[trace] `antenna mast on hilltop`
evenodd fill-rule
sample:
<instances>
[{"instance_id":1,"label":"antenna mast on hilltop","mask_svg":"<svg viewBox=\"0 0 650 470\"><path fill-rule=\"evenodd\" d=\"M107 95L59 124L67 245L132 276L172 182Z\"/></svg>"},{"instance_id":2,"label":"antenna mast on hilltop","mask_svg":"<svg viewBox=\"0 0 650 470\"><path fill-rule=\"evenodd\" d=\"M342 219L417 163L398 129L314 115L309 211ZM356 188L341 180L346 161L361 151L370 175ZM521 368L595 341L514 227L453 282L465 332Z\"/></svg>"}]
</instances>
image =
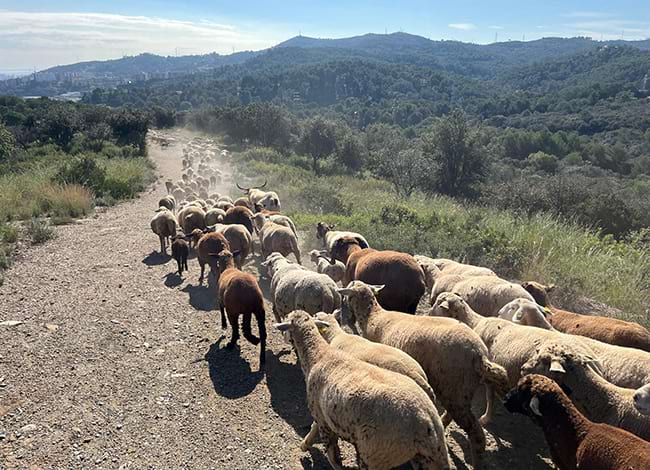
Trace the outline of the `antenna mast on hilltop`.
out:
<instances>
[{"instance_id":1,"label":"antenna mast on hilltop","mask_svg":"<svg viewBox=\"0 0 650 470\"><path fill-rule=\"evenodd\" d=\"M495 36L494 41L496 44L498 41L498 32L495 32Z\"/></svg>"}]
</instances>

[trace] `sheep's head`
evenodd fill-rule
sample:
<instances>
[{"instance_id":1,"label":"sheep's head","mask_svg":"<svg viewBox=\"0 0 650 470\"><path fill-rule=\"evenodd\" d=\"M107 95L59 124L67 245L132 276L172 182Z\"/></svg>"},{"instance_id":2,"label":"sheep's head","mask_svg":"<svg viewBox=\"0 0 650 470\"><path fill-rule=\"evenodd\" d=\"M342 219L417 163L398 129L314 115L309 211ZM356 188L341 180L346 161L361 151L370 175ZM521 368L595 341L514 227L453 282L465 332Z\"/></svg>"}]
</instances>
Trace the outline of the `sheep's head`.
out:
<instances>
[{"instance_id":1,"label":"sheep's head","mask_svg":"<svg viewBox=\"0 0 650 470\"><path fill-rule=\"evenodd\" d=\"M419 265L424 275L425 280L425 284L428 290L431 291L435 282L435 278L441 273L440 269L434 264L432 263L419 260L417 256L415 258Z\"/></svg>"},{"instance_id":2,"label":"sheep's head","mask_svg":"<svg viewBox=\"0 0 650 470\"><path fill-rule=\"evenodd\" d=\"M429 316L436 316L454 318L458 320L465 318L466 311L469 307L459 294L444 292L439 294L429 312Z\"/></svg>"},{"instance_id":3,"label":"sheep's head","mask_svg":"<svg viewBox=\"0 0 650 470\"><path fill-rule=\"evenodd\" d=\"M329 314L322 312L320 312L315 315L315 322L321 335L329 343L333 338L340 330L340 326L334 314Z\"/></svg>"},{"instance_id":4,"label":"sheep's head","mask_svg":"<svg viewBox=\"0 0 650 470\"><path fill-rule=\"evenodd\" d=\"M267 220L264 214L260 213L256 213L255 215L251 215L249 218L254 225L257 230L261 230L267 221Z\"/></svg>"},{"instance_id":5,"label":"sheep's head","mask_svg":"<svg viewBox=\"0 0 650 470\"><path fill-rule=\"evenodd\" d=\"M334 224L327 224L323 222L318 222L316 230L316 234L318 239L324 239L326 233L334 229L336 225Z\"/></svg>"},{"instance_id":6,"label":"sheep's head","mask_svg":"<svg viewBox=\"0 0 650 470\"><path fill-rule=\"evenodd\" d=\"M512 413L518 413L526 415L530 417L540 425L546 412L550 412L553 402L558 402L570 405L570 401L566 396L558 384L546 377L539 375L527 375L519 380L517 386L506 395L504 399L504 404L507 410Z\"/></svg>"},{"instance_id":7,"label":"sheep's head","mask_svg":"<svg viewBox=\"0 0 650 470\"><path fill-rule=\"evenodd\" d=\"M373 309L378 305L376 297L385 285L370 285L360 281L351 281L347 287L338 289L339 293L347 298L350 310L350 314L357 320L361 322L365 322Z\"/></svg>"},{"instance_id":8,"label":"sheep's head","mask_svg":"<svg viewBox=\"0 0 650 470\"><path fill-rule=\"evenodd\" d=\"M553 379L562 384L565 379L567 374L574 374L582 369L589 369L602 376L602 374L595 359L585 354L583 354L568 346L551 343L538 348L534 356L527 361L521 368L521 372L522 376L528 374L540 374Z\"/></svg>"},{"instance_id":9,"label":"sheep's head","mask_svg":"<svg viewBox=\"0 0 650 470\"><path fill-rule=\"evenodd\" d=\"M650 415L650 384L648 384L636 390L633 396L633 400L635 408L642 414L646 415Z\"/></svg>"},{"instance_id":10,"label":"sheep's head","mask_svg":"<svg viewBox=\"0 0 650 470\"><path fill-rule=\"evenodd\" d=\"M317 263L319 257L321 253L319 250L312 250L309 252L310 258L310 259L313 263Z\"/></svg>"},{"instance_id":11,"label":"sheep's head","mask_svg":"<svg viewBox=\"0 0 650 470\"><path fill-rule=\"evenodd\" d=\"M550 305L548 294L553 291L556 287L554 284L544 285L534 281L528 281L521 284L524 289L531 294L531 295L537 303L545 307L551 306Z\"/></svg>"},{"instance_id":12,"label":"sheep's head","mask_svg":"<svg viewBox=\"0 0 650 470\"><path fill-rule=\"evenodd\" d=\"M519 298L511 301L502 307L498 313L498 317L512 322L518 324L529 326L533 326L546 329L553 329L549 321L552 314L548 307L542 307L529 299L523 298Z\"/></svg>"},{"instance_id":13,"label":"sheep's head","mask_svg":"<svg viewBox=\"0 0 650 470\"><path fill-rule=\"evenodd\" d=\"M313 335L320 336L318 332L318 328L314 318L307 312L300 310L295 310L287 316L284 322L274 324L274 328L282 332L288 332L295 340L296 338L303 339L308 336Z\"/></svg>"}]
</instances>

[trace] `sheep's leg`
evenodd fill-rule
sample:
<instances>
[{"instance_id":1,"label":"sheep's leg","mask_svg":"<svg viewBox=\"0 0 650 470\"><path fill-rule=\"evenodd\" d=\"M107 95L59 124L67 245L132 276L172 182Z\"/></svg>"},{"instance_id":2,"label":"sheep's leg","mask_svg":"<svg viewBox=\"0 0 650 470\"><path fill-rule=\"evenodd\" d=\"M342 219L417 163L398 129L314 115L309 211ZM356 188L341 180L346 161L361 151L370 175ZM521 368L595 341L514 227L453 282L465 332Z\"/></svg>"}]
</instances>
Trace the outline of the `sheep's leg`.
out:
<instances>
[{"instance_id":1,"label":"sheep's leg","mask_svg":"<svg viewBox=\"0 0 650 470\"><path fill-rule=\"evenodd\" d=\"M223 302L220 302L221 322L221 326L223 330L227 329L227 325L225 311L224 307Z\"/></svg>"},{"instance_id":2,"label":"sheep's leg","mask_svg":"<svg viewBox=\"0 0 650 470\"><path fill-rule=\"evenodd\" d=\"M251 344L256 345L260 343L260 339L252 334L251 325L252 313L245 313L243 316L243 335Z\"/></svg>"},{"instance_id":3,"label":"sheep's leg","mask_svg":"<svg viewBox=\"0 0 650 470\"><path fill-rule=\"evenodd\" d=\"M325 428L319 427L320 435L325 439L326 455L329 463L334 470L343 470L340 452L340 449L338 445L338 437L330 430Z\"/></svg>"},{"instance_id":4,"label":"sheep's leg","mask_svg":"<svg viewBox=\"0 0 650 470\"><path fill-rule=\"evenodd\" d=\"M282 321L281 317L279 315L275 306L273 303L272 312L276 321L276 323L281 323Z\"/></svg>"},{"instance_id":5,"label":"sheep's leg","mask_svg":"<svg viewBox=\"0 0 650 470\"><path fill-rule=\"evenodd\" d=\"M484 415L479 420L480 424L484 426L490 423L492 418L494 406L493 407L494 399L494 391L492 386L486 385L486 410Z\"/></svg>"},{"instance_id":6,"label":"sheep's leg","mask_svg":"<svg viewBox=\"0 0 650 470\"><path fill-rule=\"evenodd\" d=\"M239 326L238 315L233 315L229 313L229 319L231 324L232 330L232 334L230 342L226 346L227 349L232 349L236 345L239 338Z\"/></svg>"},{"instance_id":7,"label":"sheep's leg","mask_svg":"<svg viewBox=\"0 0 650 470\"><path fill-rule=\"evenodd\" d=\"M184 270L188 272L189 272L188 263L188 259L189 258L185 257L183 259Z\"/></svg>"},{"instance_id":8,"label":"sheep's leg","mask_svg":"<svg viewBox=\"0 0 650 470\"><path fill-rule=\"evenodd\" d=\"M451 416L447 410L444 410L443 415L442 413L441 419L443 426L443 428L445 428L450 424L452 420Z\"/></svg>"},{"instance_id":9,"label":"sheep's leg","mask_svg":"<svg viewBox=\"0 0 650 470\"><path fill-rule=\"evenodd\" d=\"M183 268L183 266L181 258L178 258L177 261L178 271L178 275L181 276L182 276Z\"/></svg>"},{"instance_id":10,"label":"sheep's leg","mask_svg":"<svg viewBox=\"0 0 650 470\"><path fill-rule=\"evenodd\" d=\"M164 237L163 236L159 236L160 246L160 253L163 254L165 253Z\"/></svg>"},{"instance_id":11,"label":"sheep's leg","mask_svg":"<svg viewBox=\"0 0 650 470\"><path fill-rule=\"evenodd\" d=\"M265 313L263 309L261 312L257 312L255 315L258 326L258 329L260 341L260 366L265 365L266 347L266 338Z\"/></svg>"},{"instance_id":12,"label":"sheep's leg","mask_svg":"<svg viewBox=\"0 0 650 470\"><path fill-rule=\"evenodd\" d=\"M317 442L319 435L318 424L314 421L311 426L310 430L301 443L300 448L303 452L308 451L313 445L313 444Z\"/></svg>"},{"instance_id":13,"label":"sheep's leg","mask_svg":"<svg viewBox=\"0 0 650 470\"><path fill-rule=\"evenodd\" d=\"M199 281L199 285L202 285L203 283L204 278L205 264L201 264L200 274Z\"/></svg>"},{"instance_id":14,"label":"sheep's leg","mask_svg":"<svg viewBox=\"0 0 650 470\"><path fill-rule=\"evenodd\" d=\"M482 459L480 459L485 449L486 441L484 432L478 420L471 411L471 407L467 406L466 410L457 408L453 409L449 409L449 411L458 425L467 433L470 444L471 455L473 468L480 468Z\"/></svg>"}]
</instances>

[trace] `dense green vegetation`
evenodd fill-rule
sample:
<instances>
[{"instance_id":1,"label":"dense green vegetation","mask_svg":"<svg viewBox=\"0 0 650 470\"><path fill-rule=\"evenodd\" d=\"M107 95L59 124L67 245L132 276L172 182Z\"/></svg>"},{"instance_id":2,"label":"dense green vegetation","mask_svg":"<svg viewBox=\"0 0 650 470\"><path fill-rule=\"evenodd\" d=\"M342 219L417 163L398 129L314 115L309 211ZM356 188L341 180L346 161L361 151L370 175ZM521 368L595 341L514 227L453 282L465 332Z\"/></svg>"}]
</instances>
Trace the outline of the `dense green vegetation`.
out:
<instances>
[{"instance_id":1,"label":"dense green vegetation","mask_svg":"<svg viewBox=\"0 0 650 470\"><path fill-rule=\"evenodd\" d=\"M145 139L150 117L140 111L120 110L51 101L47 99L27 100L10 97L0 97L0 268L6 267L9 247L17 238L17 221L33 219L27 227L34 242L42 241L49 232L45 222L33 218L48 217L51 224L63 223L90 213L96 204L110 204L118 200L133 197L143 189L152 176L150 164L145 157L146 151Z\"/></svg>"}]
</instances>

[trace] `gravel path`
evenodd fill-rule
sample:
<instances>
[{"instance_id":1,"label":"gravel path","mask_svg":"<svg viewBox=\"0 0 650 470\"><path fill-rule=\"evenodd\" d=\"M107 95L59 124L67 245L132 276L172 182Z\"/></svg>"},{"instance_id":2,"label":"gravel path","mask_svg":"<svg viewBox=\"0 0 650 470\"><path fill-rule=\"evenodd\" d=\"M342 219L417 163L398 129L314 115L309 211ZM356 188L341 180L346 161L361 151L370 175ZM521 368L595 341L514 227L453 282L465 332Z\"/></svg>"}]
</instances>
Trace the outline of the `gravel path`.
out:
<instances>
[{"instance_id":1,"label":"gravel path","mask_svg":"<svg viewBox=\"0 0 650 470\"><path fill-rule=\"evenodd\" d=\"M182 280L173 273L176 264L158 254L159 244L148 225L167 178L180 179L180 145L164 148L152 145L149 152L163 178L137 200L124 203L76 224L56 228L56 239L21 252L0 290L0 323L12 319L23 324L0 326L0 468L53 468L260 469L329 468L321 448L304 454L297 446L312 422L306 407L304 379L291 350L271 327L270 305L267 309L268 346L266 371L258 371L257 348L241 338L239 350L227 351L223 347L227 341L218 323L213 286L198 286L198 264L191 259L189 275ZM500 406L489 439L486 468L549 469L545 443L540 432L523 417L508 415ZM462 470L467 449L465 435L452 425L447 433L455 466ZM258 274L259 260L256 256L244 269ZM349 445L345 450L346 465L355 466ZM268 293L268 283L262 280L261 287Z\"/></svg>"}]
</instances>

